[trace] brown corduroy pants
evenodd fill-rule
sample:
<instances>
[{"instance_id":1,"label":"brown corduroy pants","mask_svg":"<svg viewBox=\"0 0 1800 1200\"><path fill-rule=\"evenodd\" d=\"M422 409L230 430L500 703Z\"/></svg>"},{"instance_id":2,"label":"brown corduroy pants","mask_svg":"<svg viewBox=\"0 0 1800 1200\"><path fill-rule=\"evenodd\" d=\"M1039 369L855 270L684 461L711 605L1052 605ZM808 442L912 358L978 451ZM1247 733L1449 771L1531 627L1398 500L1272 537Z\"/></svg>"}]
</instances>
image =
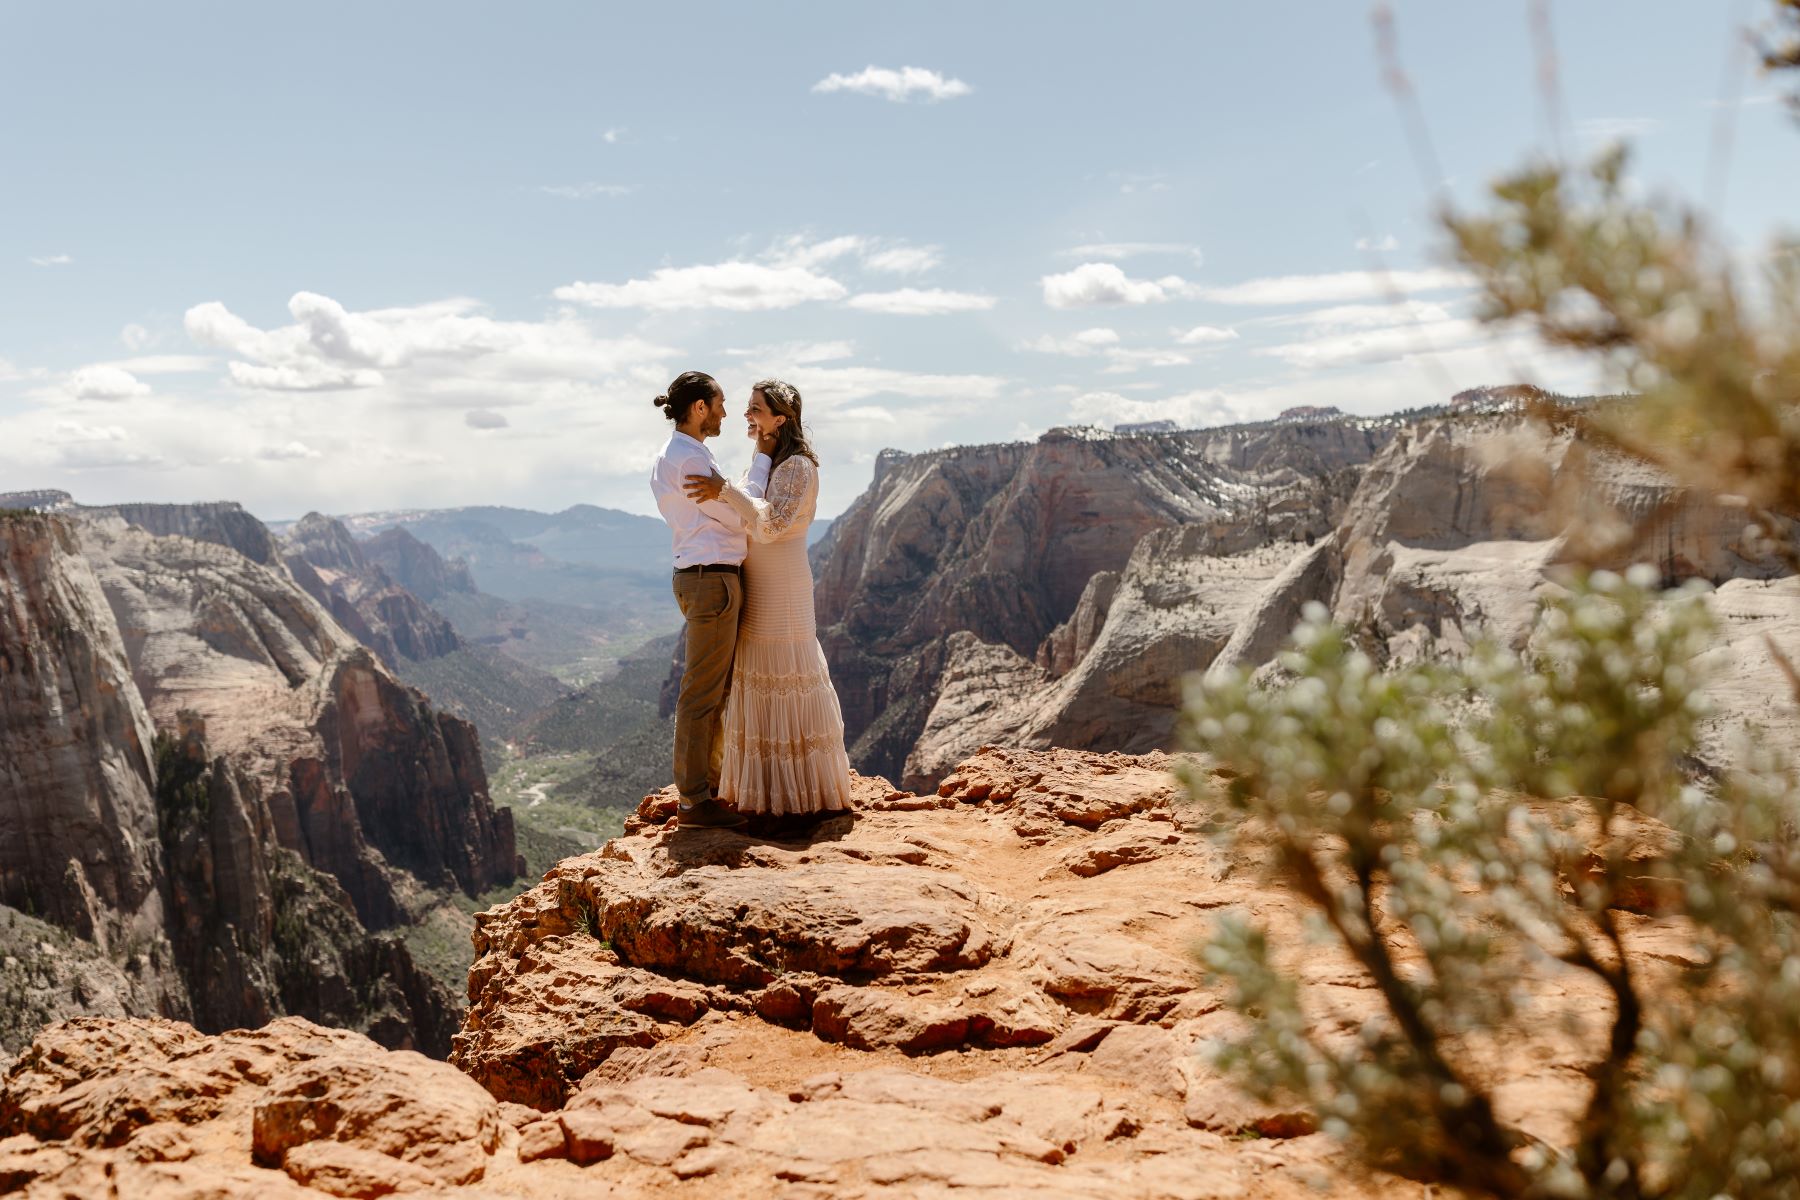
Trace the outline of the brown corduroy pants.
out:
<instances>
[{"instance_id":1,"label":"brown corduroy pants","mask_svg":"<svg viewBox=\"0 0 1800 1200\"><path fill-rule=\"evenodd\" d=\"M674 594L686 621L686 660L675 715L673 778L683 802L693 804L716 797L723 759L723 714L734 661L743 593L739 574L703 570L673 575Z\"/></svg>"}]
</instances>

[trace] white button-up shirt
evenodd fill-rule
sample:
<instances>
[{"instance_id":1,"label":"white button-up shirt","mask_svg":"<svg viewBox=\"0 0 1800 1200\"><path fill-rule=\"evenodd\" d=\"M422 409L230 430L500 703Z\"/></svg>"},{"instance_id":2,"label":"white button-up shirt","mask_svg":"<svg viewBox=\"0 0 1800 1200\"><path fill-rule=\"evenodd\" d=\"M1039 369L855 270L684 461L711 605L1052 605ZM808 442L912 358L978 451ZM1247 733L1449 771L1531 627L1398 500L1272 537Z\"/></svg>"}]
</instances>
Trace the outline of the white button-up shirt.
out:
<instances>
[{"instance_id":1,"label":"white button-up shirt","mask_svg":"<svg viewBox=\"0 0 1800 1200\"><path fill-rule=\"evenodd\" d=\"M674 566L741 564L746 556L746 536L739 516L720 499L696 504L684 491L687 475L708 475L719 469L715 458L703 442L676 430L657 457L651 475L651 488L660 512L672 532ZM771 461L768 455L757 453L742 489L759 498L766 487Z\"/></svg>"}]
</instances>

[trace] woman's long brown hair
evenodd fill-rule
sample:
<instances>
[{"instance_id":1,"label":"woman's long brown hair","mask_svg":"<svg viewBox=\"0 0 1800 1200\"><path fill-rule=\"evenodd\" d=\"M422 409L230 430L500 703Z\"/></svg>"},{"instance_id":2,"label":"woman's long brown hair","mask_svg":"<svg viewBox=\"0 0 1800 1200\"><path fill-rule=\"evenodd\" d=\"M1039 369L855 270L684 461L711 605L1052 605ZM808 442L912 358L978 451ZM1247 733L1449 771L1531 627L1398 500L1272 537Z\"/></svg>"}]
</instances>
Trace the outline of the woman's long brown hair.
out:
<instances>
[{"instance_id":1,"label":"woman's long brown hair","mask_svg":"<svg viewBox=\"0 0 1800 1200\"><path fill-rule=\"evenodd\" d=\"M778 429L776 446L771 455L771 472L789 457L799 454L818 464L818 457L807 440L802 425L802 400L800 394L792 385L777 379L766 379L753 385L753 392L761 394L771 413L785 417L785 421Z\"/></svg>"}]
</instances>

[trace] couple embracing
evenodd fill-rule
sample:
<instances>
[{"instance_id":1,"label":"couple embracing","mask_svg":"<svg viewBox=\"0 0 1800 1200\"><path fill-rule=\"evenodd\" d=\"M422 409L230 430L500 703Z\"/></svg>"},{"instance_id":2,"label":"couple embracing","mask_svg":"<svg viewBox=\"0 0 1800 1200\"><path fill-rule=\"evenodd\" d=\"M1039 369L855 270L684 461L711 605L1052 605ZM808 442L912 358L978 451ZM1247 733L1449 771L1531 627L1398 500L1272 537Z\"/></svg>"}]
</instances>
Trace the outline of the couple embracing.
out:
<instances>
[{"instance_id":1,"label":"couple embracing","mask_svg":"<svg viewBox=\"0 0 1800 1200\"><path fill-rule=\"evenodd\" d=\"M652 469L651 490L673 536L675 596L686 621L686 659L675 720L674 774L682 826L732 829L755 815L776 827L798 828L850 807L850 782L841 711L817 637L806 533L816 512L819 466L801 424L801 395L790 385L772 378L753 385L744 416L757 450L746 473L735 483L725 479L705 441L720 434L727 414L724 392L710 374L688 370L653 401L676 426Z\"/></svg>"}]
</instances>

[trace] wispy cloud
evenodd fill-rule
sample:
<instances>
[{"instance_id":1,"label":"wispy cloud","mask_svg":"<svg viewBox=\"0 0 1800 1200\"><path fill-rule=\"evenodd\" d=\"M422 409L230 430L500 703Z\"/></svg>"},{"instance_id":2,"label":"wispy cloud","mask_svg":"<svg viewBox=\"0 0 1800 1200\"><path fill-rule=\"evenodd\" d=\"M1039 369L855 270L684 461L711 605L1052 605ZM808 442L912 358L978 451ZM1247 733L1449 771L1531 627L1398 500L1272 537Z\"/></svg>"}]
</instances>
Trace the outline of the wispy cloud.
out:
<instances>
[{"instance_id":1,"label":"wispy cloud","mask_svg":"<svg viewBox=\"0 0 1800 1200\"><path fill-rule=\"evenodd\" d=\"M864 293L851 297L847 302L848 306L859 310L900 315L932 315L993 309L997 301L994 296L937 289L906 288L882 293Z\"/></svg>"},{"instance_id":2,"label":"wispy cloud","mask_svg":"<svg viewBox=\"0 0 1800 1200\"><path fill-rule=\"evenodd\" d=\"M50 460L57 466L73 470L88 470L127 467L151 467L160 465L165 461L161 455L142 446L120 425L91 426L78 421L56 421L45 438Z\"/></svg>"},{"instance_id":3,"label":"wispy cloud","mask_svg":"<svg viewBox=\"0 0 1800 1200\"><path fill-rule=\"evenodd\" d=\"M875 271L906 275L922 273L938 266L942 260L940 248L933 246L899 246L868 253L863 260L864 266Z\"/></svg>"},{"instance_id":4,"label":"wispy cloud","mask_svg":"<svg viewBox=\"0 0 1800 1200\"><path fill-rule=\"evenodd\" d=\"M1130 347L1123 345L1119 333L1111 328L1097 327L1066 336L1044 335L1021 344L1020 349L1075 358L1103 357L1108 365L1101 369L1104 374L1132 373L1142 367L1171 367L1191 365L1192 355L1180 350L1156 347Z\"/></svg>"},{"instance_id":5,"label":"wispy cloud","mask_svg":"<svg viewBox=\"0 0 1800 1200\"><path fill-rule=\"evenodd\" d=\"M540 193L563 199L587 199L597 197L618 197L630 194L634 189L629 185L595 182L592 181L565 185L541 185L537 189Z\"/></svg>"},{"instance_id":6,"label":"wispy cloud","mask_svg":"<svg viewBox=\"0 0 1800 1200\"><path fill-rule=\"evenodd\" d=\"M1286 329L1299 327L1300 333L1279 344L1259 347L1252 352L1259 356L1276 358L1294 367L1311 370L1359 364L1385 363L1475 345L1490 339L1493 332L1472 318L1454 315L1443 306L1416 300L1393 304L1357 304L1336 306L1267 319L1265 325Z\"/></svg>"},{"instance_id":7,"label":"wispy cloud","mask_svg":"<svg viewBox=\"0 0 1800 1200\"><path fill-rule=\"evenodd\" d=\"M1071 403L1068 411L1072 423L1111 426L1168 419L1180 428L1198 428L1235 422L1245 419L1224 393L1216 390L1186 392L1159 398L1128 397L1115 391L1096 391L1078 395Z\"/></svg>"},{"instance_id":8,"label":"wispy cloud","mask_svg":"<svg viewBox=\"0 0 1800 1200\"><path fill-rule=\"evenodd\" d=\"M845 359L854 355L853 343L841 340L820 342L789 342L743 348L728 348L725 353L733 357L754 358L761 362L795 364L807 364Z\"/></svg>"},{"instance_id":9,"label":"wispy cloud","mask_svg":"<svg viewBox=\"0 0 1800 1200\"><path fill-rule=\"evenodd\" d=\"M656 311L691 309L717 309L742 312L784 309L810 302L841 300L849 291L842 283L802 266L780 266L742 261L729 261L724 263L658 269L647 278L617 283L577 282L554 289L555 298L601 308L638 308Z\"/></svg>"},{"instance_id":10,"label":"wispy cloud","mask_svg":"<svg viewBox=\"0 0 1800 1200\"><path fill-rule=\"evenodd\" d=\"M918 97L934 102L965 96L972 92L972 87L960 79L948 78L935 70L906 66L896 70L871 65L854 74L832 73L812 86L814 93L832 93L844 91L880 97L892 102L906 102Z\"/></svg>"},{"instance_id":11,"label":"wispy cloud","mask_svg":"<svg viewBox=\"0 0 1800 1200\"><path fill-rule=\"evenodd\" d=\"M1196 292L1200 297L1214 302L1260 306L1271 305L1321 304L1468 288L1474 285L1474 278L1462 271L1438 268L1379 272L1361 271L1269 277L1226 286L1201 288Z\"/></svg>"},{"instance_id":12,"label":"wispy cloud","mask_svg":"<svg viewBox=\"0 0 1800 1200\"><path fill-rule=\"evenodd\" d=\"M69 254L55 254L44 256L29 256L27 261L33 265L40 267L48 267L68 265L74 261Z\"/></svg>"},{"instance_id":13,"label":"wispy cloud","mask_svg":"<svg viewBox=\"0 0 1800 1200\"><path fill-rule=\"evenodd\" d=\"M1061 252L1064 257L1088 260L1115 260L1143 256L1173 256L1191 259L1197 266L1204 263L1204 257L1200 246L1187 243L1165 242L1112 242L1092 243L1075 246Z\"/></svg>"},{"instance_id":14,"label":"wispy cloud","mask_svg":"<svg viewBox=\"0 0 1800 1200\"><path fill-rule=\"evenodd\" d=\"M865 269L891 274L919 274L937 267L942 261L941 248L936 246L916 246L892 239L858 234L845 234L822 238L804 234L791 234L777 241L762 257L776 266L797 266L811 268L850 257L856 257Z\"/></svg>"},{"instance_id":15,"label":"wispy cloud","mask_svg":"<svg viewBox=\"0 0 1800 1200\"><path fill-rule=\"evenodd\" d=\"M1641 137L1656 131L1663 123L1658 119L1646 117L1599 117L1580 120L1575 123L1575 131L1584 141L1605 142Z\"/></svg>"},{"instance_id":16,"label":"wispy cloud","mask_svg":"<svg viewBox=\"0 0 1800 1200\"><path fill-rule=\"evenodd\" d=\"M811 268L852 255L866 253L873 240L862 235L850 234L815 240L805 235L794 234L780 240L764 257L775 266Z\"/></svg>"},{"instance_id":17,"label":"wispy cloud","mask_svg":"<svg viewBox=\"0 0 1800 1200\"><path fill-rule=\"evenodd\" d=\"M1383 253L1391 253L1399 248L1399 242L1393 234L1387 233L1378 237L1360 237L1355 242L1355 249L1362 252Z\"/></svg>"},{"instance_id":18,"label":"wispy cloud","mask_svg":"<svg viewBox=\"0 0 1800 1200\"><path fill-rule=\"evenodd\" d=\"M920 373L857 365L837 367L802 365L789 370L783 377L801 389L810 407L824 400L839 405L883 395L915 399L965 401L993 400L1007 383L1003 377L977 374L944 374Z\"/></svg>"},{"instance_id":19,"label":"wispy cloud","mask_svg":"<svg viewBox=\"0 0 1800 1200\"><path fill-rule=\"evenodd\" d=\"M1155 280L1130 278L1117 264L1089 262L1064 273L1041 277L1044 301L1052 308L1061 308L1158 303L1195 294L1194 286L1173 274Z\"/></svg>"},{"instance_id":20,"label":"wispy cloud","mask_svg":"<svg viewBox=\"0 0 1800 1200\"><path fill-rule=\"evenodd\" d=\"M212 356L162 354L137 356L98 365L125 371L138 375L194 374L213 370L218 366L218 360Z\"/></svg>"},{"instance_id":21,"label":"wispy cloud","mask_svg":"<svg viewBox=\"0 0 1800 1200\"><path fill-rule=\"evenodd\" d=\"M1021 348L1036 352L1072 357L1086 357L1096 355L1120 343L1121 339L1116 330L1104 327L1095 327L1064 337L1046 334L1023 343Z\"/></svg>"},{"instance_id":22,"label":"wispy cloud","mask_svg":"<svg viewBox=\"0 0 1800 1200\"><path fill-rule=\"evenodd\" d=\"M610 127L603 132L601 136L603 141L608 145L618 144L626 140L629 131L623 127Z\"/></svg>"},{"instance_id":23,"label":"wispy cloud","mask_svg":"<svg viewBox=\"0 0 1800 1200\"><path fill-rule=\"evenodd\" d=\"M1734 101L1715 98L1706 100L1702 106L1712 109L1732 107L1759 107L1776 104L1783 98L1777 92L1760 92L1742 96Z\"/></svg>"},{"instance_id":24,"label":"wispy cloud","mask_svg":"<svg viewBox=\"0 0 1800 1200\"><path fill-rule=\"evenodd\" d=\"M1120 193L1126 195L1142 192L1158 193L1167 191L1171 188L1163 171L1116 171L1111 173L1110 177L1118 182Z\"/></svg>"},{"instance_id":25,"label":"wispy cloud","mask_svg":"<svg viewBox=\"0 0 1800 1200\"><path fill-rule=\"evenodd\" d=\"M490 410L470 410L464 413L464 424L472 429L485 430L505 428L509 426L508 418L504 414Z\"/></svg>"},{"instance_id":26,"label":"wispy cloud","mask_svg":"<svg viewBox=\"0 0 1800 1200\"><path fill-rule=\"evenodd\" d=\"M256 451L256 458L266 461L298 461L321 458L323 453L298 440L291 440L279 446L265 446Z\"/></svg>"}]
</instances>

